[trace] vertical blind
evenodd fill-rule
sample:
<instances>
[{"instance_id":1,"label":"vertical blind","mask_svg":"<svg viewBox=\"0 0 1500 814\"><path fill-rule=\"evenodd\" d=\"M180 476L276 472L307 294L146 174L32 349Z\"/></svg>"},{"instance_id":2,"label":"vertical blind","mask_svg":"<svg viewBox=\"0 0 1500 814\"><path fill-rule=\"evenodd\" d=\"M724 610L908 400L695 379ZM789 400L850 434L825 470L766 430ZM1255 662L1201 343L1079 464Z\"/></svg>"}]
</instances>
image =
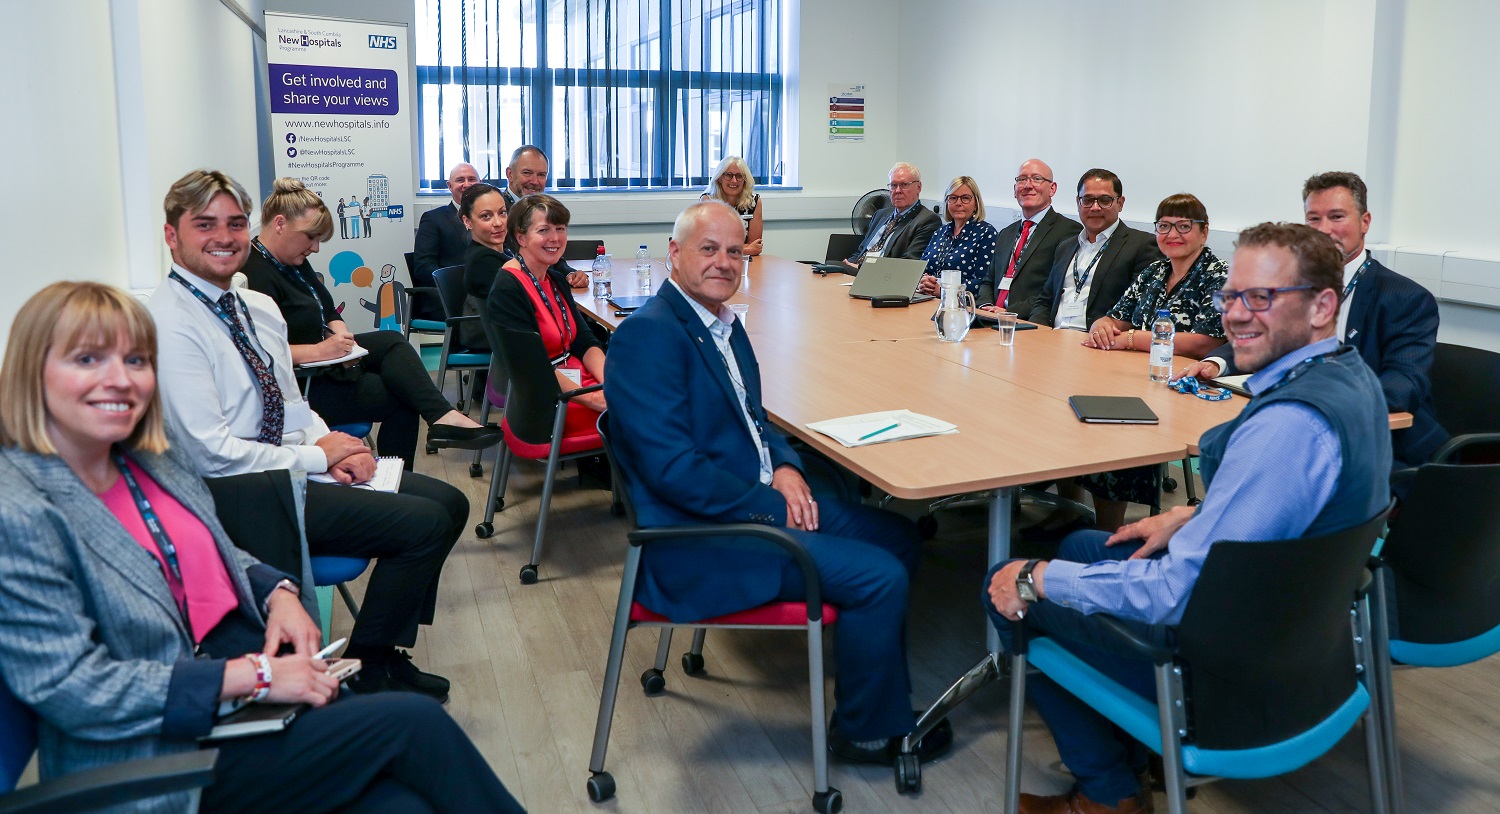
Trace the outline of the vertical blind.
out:
<instances>
[{"instance_id":1,"label":"vertical blind","mask_svg":"<svg viewBox=\"0 0 1500 814\"><path fill-rule=\"evenodd\" d=\"M463 160L474 165L483 179L501 179L511 151L525 143L540 146L551 158L549 186L564 188L701 188L718 162L727 155L744 156L758 184L780 184L785 174L783 147L785 76L792 73L783 40L783 6L796 0L416 0L417 109L423 190L445 188L448 169Z\"/></svg>"}]
</instances>

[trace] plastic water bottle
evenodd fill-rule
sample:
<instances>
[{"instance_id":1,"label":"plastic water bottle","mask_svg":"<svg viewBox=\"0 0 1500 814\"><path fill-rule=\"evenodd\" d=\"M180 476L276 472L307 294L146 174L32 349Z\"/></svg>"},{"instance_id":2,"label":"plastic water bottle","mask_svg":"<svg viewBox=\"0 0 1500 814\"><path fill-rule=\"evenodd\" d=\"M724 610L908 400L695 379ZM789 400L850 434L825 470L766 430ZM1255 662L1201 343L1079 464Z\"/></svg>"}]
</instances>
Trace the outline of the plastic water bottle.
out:
<instances>
[{"instance_id":1,"label":"plastic water bottle","mask_svg":"<svg viewBox=\"0 0 1500 814\"><path fill-rule=\"evenodd\" d=\"M607 299L612 296L611 275L611 262L604 246L600 245L597 249L597 254L592 266L592 291L594 299Z\"/></svg>"},{"instance_id":2,"label":"plastic water bottle","mask_svg":"<svg viewBox=\"0 0 1500 814\"><path fill-rule=\"evenodd\" d=\"M637 251L635 261L635 274L638 290L641 295L651 295L651 260L650 253L646 245L642 244Z\"/></svg>"},{"instance_id":3,"label":"plastic water bottle","mask_svg":"<svg viewBox=\"0 0 1500 814\"><path fill-rule=\"evenodd\" d=\"M1152 326L1152 339L1150 351L1150 381L1163 383L1168 382L1172 374L1175 327L1169 311L1164 309L1158 311Z\"/></svg>"}]
</instances>

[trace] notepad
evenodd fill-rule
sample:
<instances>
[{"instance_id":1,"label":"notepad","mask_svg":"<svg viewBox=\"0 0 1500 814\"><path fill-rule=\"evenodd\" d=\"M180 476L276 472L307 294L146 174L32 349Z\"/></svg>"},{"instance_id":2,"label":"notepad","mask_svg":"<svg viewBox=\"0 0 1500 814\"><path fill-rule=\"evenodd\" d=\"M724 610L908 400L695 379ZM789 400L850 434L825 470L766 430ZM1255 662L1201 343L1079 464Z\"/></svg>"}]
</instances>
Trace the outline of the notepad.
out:
<instances>
[{"instance_id":1,"label":"notepad","mask_svg":"<svg viewBox=\"0 0 1500 814\"><path fill-rule=\"evenodd\" d=\"M953 434L959 432L956 425L906 410L896 410L844 417L809 423L807 428L828 436L848 448L936 435Z\"/></svg>"},{"instance_id":2,"label":"notepad","mask_svg":"<svg viewBox=\"0 0 1500 814\"><path fill-rule=\"evenodd\" d=\"M1246 383L1250 377L1250 373L1245 375L1229 376L1223 376L1210 380L1209 383L1213 385L1223 387L1233 393L1247 397L1253 396L1246 386Z\"/></svg>"},{"instance_id":3,"label":"notepad","mask_svg":"<svg viewBox=\"0 0 1500 814\"><path fill-rule=\"evenodd\" d=\"M382 492L393 493L398 491L404 471L404 463L401 458L393 456L377 458L377 471L370 481L352 486L359 488ZM334 484L339 482L329 473L317 473L307 475L309 481Z\"/></svg>"},{"instance_id":4,"label":"notepad","mask_svg":"<svg viewBox=\"0 0 1500 814\"><path fill-rule=\"evenodd\" d=\"M356 345L345 355L338 358L326 360L301 363L298 367L305 368L315 368L342 364L362 357L368 355L369 351L361 346Z\"/></svg>"},{"instance_id":5,"label":"notepad","mask_svg":"<svg viewBox=\"0 0 1500 814\"><path fill-rule=\"evenodd\" d=\"M608 302L617 309L622 311L631 312L645 305L653 296L613 296L608 299Z\"/></svg>"},{"instance_id":6,"label":"notepad","mask_svg":"<svg viewBox=\"0 0 1500 814\"><path fill-rule=\"evenodd\" d=\"M199 741L217 741L273 733L284 730L300 713L309 708L307 704L254 703L243 706L237 711L221 719L207 735L200 737Z\"/></svg>"},{"instance_id":7,"label":"notepad","mask_svg":"<svg viewBox=\"0 0 1500 814\"><path fill-rule=\"evenodd\" d=\"M1160 421L1157 416L1143 400L1137 397L1103 396L1070 396L1069 403L1079 420L1086 423L1156 424Z\"/></svg>"}]
</instances>

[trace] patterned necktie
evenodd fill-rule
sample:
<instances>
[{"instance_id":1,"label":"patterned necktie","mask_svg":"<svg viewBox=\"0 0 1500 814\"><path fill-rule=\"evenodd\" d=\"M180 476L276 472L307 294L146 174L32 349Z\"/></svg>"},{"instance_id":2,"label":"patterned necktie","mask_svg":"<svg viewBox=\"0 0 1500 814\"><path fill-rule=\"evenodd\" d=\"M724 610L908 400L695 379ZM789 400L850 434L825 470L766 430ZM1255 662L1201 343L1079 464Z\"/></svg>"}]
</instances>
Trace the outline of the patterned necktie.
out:
<instances>
[{"instance_id":1,"label":"patterned necktie","mask_svg":"<svg viewBox=\"0 0 1500 814\"><path fill-rule=\"evenodd\" d=\"M1023 224L1022 229L1009 263L1005 278L1010 279L1014 278L1019 258L1023 252L1031 231L1035 224L1027 219ZM1008 299L1009 289L997 291L996 307L1003 310Z\"/></svg>"},{"instance_id":2,"label":"patterned necktie","mask_svg":"<svg viewBox=\"0 0 1500 814\"><path fill-rule=\"evenodd\" d=\"M874 252L882 252L885 243L889 238L902 216L898 213L893 213L884 226L878 238L872 245L869 251Z\"/></svg>"},{"instance_id":3,"label":"patterned necktie","mask_svg":"<svg viewBox=\"0 0 1500 814\"><path fill-rule=\"evenodd\" d=\"M257 440L262 443L280 446L282 439L284 424L284 396L271 370L251 346L248 337L238 319L237 302L233 293L225 293L218 301L219 308L233 320L235 328L230 331L232 340L258 382L261 394L263 413L260 431Z\"/></svg>"}]
</instances>

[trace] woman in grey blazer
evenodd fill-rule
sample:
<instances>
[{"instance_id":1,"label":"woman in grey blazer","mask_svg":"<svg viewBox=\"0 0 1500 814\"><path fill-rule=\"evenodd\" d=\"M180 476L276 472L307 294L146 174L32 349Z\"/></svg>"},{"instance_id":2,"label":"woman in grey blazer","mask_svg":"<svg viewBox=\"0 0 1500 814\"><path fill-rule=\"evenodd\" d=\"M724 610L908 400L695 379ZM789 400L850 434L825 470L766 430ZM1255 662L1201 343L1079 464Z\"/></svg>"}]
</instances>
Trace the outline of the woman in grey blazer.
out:
<instances>
[{"instance_id":1,"label":"woman in grey blazer","mask_svg":"<svg viewBox=\"0 0 1500 814\"><path fill-rule=\"evenodd\" d=\"M223 703L302 702L313 708L280 733L220 742L215 781L202 792L205 811L321 811L393 805L403 811L520 811L460 728L430 699L398 692L338 700L338 683L316 654L320 633L299 602L296 582L234 547L217 521L207 488L166 439L154 374L155 329L145 309L123 291L92 283L57 283L24 305L14 322L0 374L0 678L40 717L40 767L43 778L124 760L199 748L196 738L208 734ZM132 811L189 812L195 799L182 793L120 808Z\"/></svg>"}]
</instances>

